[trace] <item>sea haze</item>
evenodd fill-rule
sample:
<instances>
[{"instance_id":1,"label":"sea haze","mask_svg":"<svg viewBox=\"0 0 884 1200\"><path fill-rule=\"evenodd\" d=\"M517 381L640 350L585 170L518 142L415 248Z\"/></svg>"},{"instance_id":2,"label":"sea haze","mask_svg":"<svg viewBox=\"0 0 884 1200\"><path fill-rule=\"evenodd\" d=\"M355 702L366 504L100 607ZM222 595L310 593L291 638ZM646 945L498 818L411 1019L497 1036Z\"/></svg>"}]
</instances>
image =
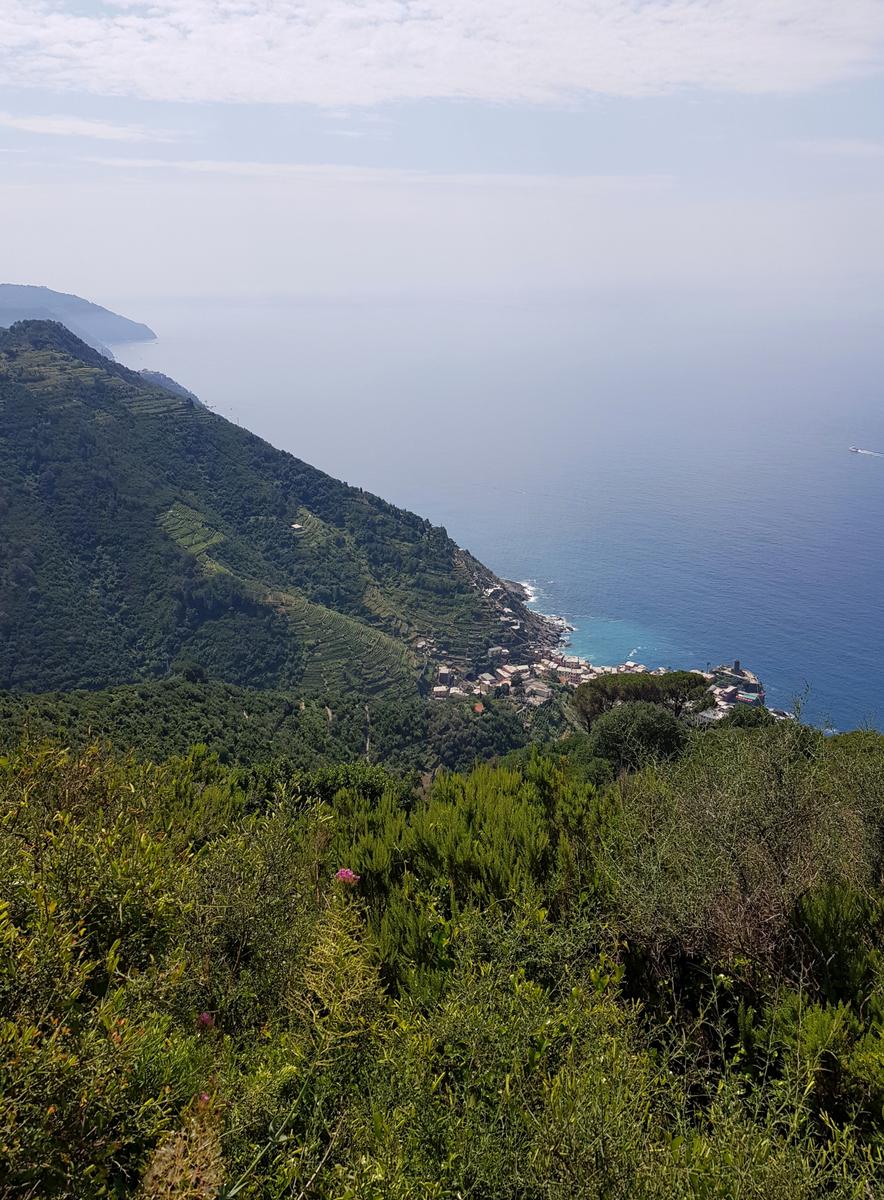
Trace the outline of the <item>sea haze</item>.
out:
<instances>
[{"instance_id":1,"label":"sea haze","mask_svg":"<svg viewBox=\"0 0 884 1200\"><path fill-rule=\"evenodd\" d=\"M644 307L609 297L531 304L361 303L167 304L120 298L117 306L158 330L157 343L114 348L127 365L164 371L195 392L212 408L326 471L428 516L502 575L537 582L540 608L563 615L577 628L572 645L598 663L637 659L651 666L692 667L739 657L764 678L770 703L787 707L803 696L807 717L840 728L884 721L881 530L884 526L884 458L851 454L848 445L884 450L883 353L874 320L784 322L775 309L734 302L725 313L698 302Z\"/></svg>"}]
</instances>

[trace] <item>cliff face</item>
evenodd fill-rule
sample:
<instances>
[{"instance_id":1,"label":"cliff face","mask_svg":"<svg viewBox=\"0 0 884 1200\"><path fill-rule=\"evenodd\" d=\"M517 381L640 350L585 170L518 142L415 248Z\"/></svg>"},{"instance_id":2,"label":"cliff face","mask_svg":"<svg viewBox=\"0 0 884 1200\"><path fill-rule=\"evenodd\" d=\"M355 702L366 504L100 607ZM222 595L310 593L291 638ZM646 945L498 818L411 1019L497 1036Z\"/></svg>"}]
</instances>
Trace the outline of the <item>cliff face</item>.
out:
<instances>
[{"instance_id":1,"label":"cliff face","mask_svg":"<svg viewBox=\"0 0 884 1200\"><path fill-rule=\"evenodd\" d=\"M551 633L510 588L430 522L328 476L165 387L106 359L56 322L22 322L0 336L0 505L6 542L0 555L0 686L23 691L103 686L157 677L192 661L216 678L251 686L297 687L307 692L339 691L416 693L442 658L468 670L486 662L489 647L500 644L519 654Z\"/></svg>"}]
</instances>

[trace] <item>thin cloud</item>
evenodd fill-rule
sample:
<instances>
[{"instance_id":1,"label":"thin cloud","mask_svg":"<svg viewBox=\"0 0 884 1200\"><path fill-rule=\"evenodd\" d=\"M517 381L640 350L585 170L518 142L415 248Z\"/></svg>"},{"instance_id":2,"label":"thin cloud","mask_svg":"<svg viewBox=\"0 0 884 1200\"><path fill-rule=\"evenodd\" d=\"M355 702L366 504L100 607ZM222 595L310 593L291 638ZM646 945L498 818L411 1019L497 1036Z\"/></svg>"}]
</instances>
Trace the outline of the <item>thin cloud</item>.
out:
<instances>
[{"instance_id":1,"label":"thin cloud","mask_svg":"<svg viewBox=\"0 0 884 1200\"><path fill-rule=\"evenodd\" d=\"M428 171L393 167L388 168L344 165L230 160L174 159L105 156L83 156L81 162L118 171L179 173L203 176L223 176L242 179L276 181L320 181L353 185L462 187L480 190L492 187L508 189L587 189L595 192L658 191L670 188L675 182L672 176L665 174L549 174L472 172L468 173Z\"/></svg>"},{"instance_id":2,"label":"thin cloud","mask_svg":"<svg viewBox=\"0 0 884 1200\"><path fill-rule=\"evenodd\" d=\"M845 138L841 139L813 139L792 141L789 145L798 152L816 156L835 157L858 160L877 160L884 159L884 142L873 140Z\"/></svg>"},{"instance_id":3,"label":"thin cloud","mask_svg":"<svg viewBox=\"0 0 884 1200\"><path fill-rule=\"evenodd\" d=\"M118 142L169 142L177 140L177 135L169 131L151 129L135 125L121 125L63 115L22 115L0 112L0 127L30 134L91 139Z\"/></svg>"},{"instance_id":4,"label":"thin cloud","mask_svg":"<svg viewBox=\"0 0 884 1200\"><path fill-rule=\"evenodd\" d=\"M351 129L329 129L325 131L327 136L339 137L348 139L381 138L389 138L389 131L382 131L371 129Z\"/></svg>"},{"instance_id":5,"label":"thin cloud","mask_svg":"<svg viewBox=\"0 0 884 1200\"><path fill-rule=\"evenodd\" d=\"M314 0L252 0L244 4L210 0L107 0L99 11L86 14L70 0L6 0L0 18L0 75L7 85L50 87L161 100L296 103L342 108L429 98L467 98L499 102L566 103L584 94L640 97L694 87L752 94L797 92L876 73L884 61L884 4L879 0L600 0Z\"/></svg>"}]
</instances>

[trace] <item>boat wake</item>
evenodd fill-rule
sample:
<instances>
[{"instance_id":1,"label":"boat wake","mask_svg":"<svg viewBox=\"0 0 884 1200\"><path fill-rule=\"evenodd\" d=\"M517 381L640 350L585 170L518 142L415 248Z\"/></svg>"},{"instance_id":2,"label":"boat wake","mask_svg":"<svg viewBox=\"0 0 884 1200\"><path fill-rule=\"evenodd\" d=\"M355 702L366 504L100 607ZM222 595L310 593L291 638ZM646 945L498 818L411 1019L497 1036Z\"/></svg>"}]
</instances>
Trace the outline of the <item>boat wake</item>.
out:
<instances>
[{"instance_id":1,"label":"boat wake","mask_svg":"<svg viewBox=\"0 0 884 1200\"><path fill-rule=\"evenodd\" d=\"M880 457L884 457L884 454L870 449L852 446L848 448L851 453L869 456Z\"/></svg>"}]
</instances>

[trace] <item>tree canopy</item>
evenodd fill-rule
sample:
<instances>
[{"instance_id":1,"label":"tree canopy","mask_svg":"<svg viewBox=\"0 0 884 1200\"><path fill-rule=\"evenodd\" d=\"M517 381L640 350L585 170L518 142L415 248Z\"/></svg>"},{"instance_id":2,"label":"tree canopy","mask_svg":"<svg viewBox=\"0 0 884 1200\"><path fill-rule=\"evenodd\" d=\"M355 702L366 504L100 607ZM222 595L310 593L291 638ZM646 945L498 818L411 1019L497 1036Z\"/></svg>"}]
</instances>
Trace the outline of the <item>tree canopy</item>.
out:
<instances>
[{"instance_id":1,"label":"tree canopy","mask_svg":"<svg viewBox=\"0 0 884 1200\"><path fill-rule=\"evenodd\" d=\"M687 731L683 723L662 705L645 701L638 701L621 704L604 712L593 721L589 739L590 752L596 757L610 761L617 770L629 769L636 770L651 761L662 761L676 757L687 743Z\"/></svg>"},{"instance_id":2,"label":"tree canopy","mask_svg":"<svg viewBox=\"0 0 884 1200\"><path fill-rule=\"evenodd\" d=\"M643 701L664 706L677 717L691 713L698 713L714 704L707 680L695 671L673 671L660 675L627 672L603 675L580 685L575 691L570 705L585 728L589 729L597 717L619 703Z\"/></svg>"}]
</instances>

